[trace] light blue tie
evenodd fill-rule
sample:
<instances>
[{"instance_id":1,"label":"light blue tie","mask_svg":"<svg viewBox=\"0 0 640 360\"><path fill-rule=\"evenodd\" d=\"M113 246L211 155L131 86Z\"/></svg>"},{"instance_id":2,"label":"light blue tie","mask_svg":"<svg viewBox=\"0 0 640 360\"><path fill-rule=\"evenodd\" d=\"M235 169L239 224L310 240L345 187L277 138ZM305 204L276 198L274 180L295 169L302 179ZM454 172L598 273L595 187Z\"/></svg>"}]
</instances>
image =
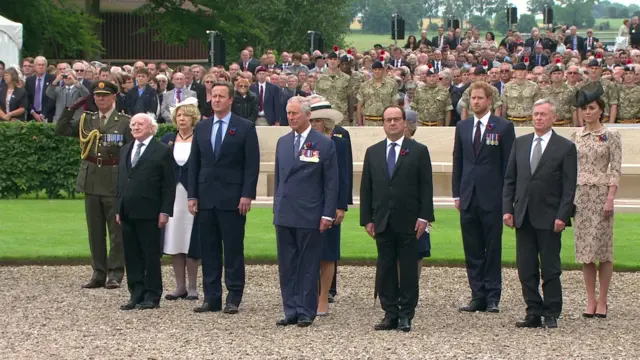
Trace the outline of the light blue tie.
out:
<instances>
[{"instance_id":1,"label":"light blue tie","mask_svg":"<svg viewBox=\"0 0 640 360\"><path fill-rule=\"evenodd\" d=\"M217 159L219 155L222 139L222 133L223 121L219 120L215 123L219 125L218 126L215 136L214 141L214 157Z\"/></svg>"},{"instance_id":2,"label":"light blue tie","mask_svg":"<svg viewBox=\"0 0 640 360\"><path fill-rule=\"evenodd\" d=\"M294 158L297 158L300 147L300 144L301 134L297 134L296 137L294 144Z\"/></svg>"}]
</instances>

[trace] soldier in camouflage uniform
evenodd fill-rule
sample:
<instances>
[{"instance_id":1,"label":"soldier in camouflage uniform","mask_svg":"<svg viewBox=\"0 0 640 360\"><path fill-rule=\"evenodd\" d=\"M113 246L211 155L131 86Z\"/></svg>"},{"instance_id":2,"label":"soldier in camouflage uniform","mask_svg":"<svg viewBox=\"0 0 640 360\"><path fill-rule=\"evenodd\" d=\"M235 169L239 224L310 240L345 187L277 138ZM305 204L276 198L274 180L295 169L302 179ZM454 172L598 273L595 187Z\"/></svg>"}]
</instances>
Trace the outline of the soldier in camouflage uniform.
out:
<instances>
[{"instance_id":1,"label":"soldier in camouflage uniform","mask_svg":"<svg viewBox=\"0 0 640 360\"><path fill-rule=\"evenodd\" d=\"M640 88L636 82L634 70L632 66L627 65L624 70L623 79L623 83L618 86L619 90L619 101L618 116L616 120L617 123L632 124L640 123Z\"/></svg>"},{"instance_id":2,"label":"soldier in camouflage uniform","mask_svg":"<svg viewBox=\"0 0 640 360\"><path fill-rule=\"evenodd\" d=\"M559 65L553 65L550 70L551 85L545 88L541 88L537 99L549 99L554 105L559 119L553 123L553 127L565 127L578 126L577 119L576 109L571 106L571 99L574 95L576 90L568 85L564 81L564 71Z\"/></svg>"},{"instance_id":3,"label":"soldier in camouflage uniform","mask_svg":"<svg viewBox=\"0 0 640 360\"><path fill-rule=\"evenodd\" d=\"M360 87L366 80L364 73L357 71L353 71L353 57L349 54L345 54L340 59L340 68L342 72L350 76L350 81L349 88L350 86L349 107L349 125L357 125L358 123L356 116L357 101L356 98ZM348 125L347 123L342 125Z\"/></svg>"},{"instance_id":4,"label":"soldier in camouflage uniform","mask_svg":"<svg viewBox=\"0 0 640 360\"><path fill-rule=\"evenodd\" d=\"M618 113L619 93L619 89L617 84L609 80L601 78L602 74L602 68L600 64L597 60L592 60L588 63L589 73L588 77L580 86L582 87L592 82L600 82L603 88L604 92L601 98L605 103L604 117L603 122L615 123ZM579 120L583 120L581 116Z\"/></svg>"},{"instance_id":5,"label":"soldier in camouflage uniform","mask_svg":"<svg viewBox=\"0 0 640 360\"><path fill-rule=\"evenodd\" d=\"M373 78L362 84L357 95L357 116L359 120L359 125L370 126L382 126L383 119L382 117L384 109L388 106L398 104L398 88L396 82L387 76L387 72L385 66L380 59L372 64Z\"/></svg>"},{"instance_id":6,"label":"soldier in camouflage uniform","mask_svg":"<svg viewBox=\"0 0 640 360\"><path fill-rule=\"evenodd\" d=\"M95 288L104 287L110 289L119 287L124 274L124 256L121 227L116 223L115 214L116 192L120 147L133 140L129 126L130 116L117 113L115 105L117 86L107 81L99 81L94 85L93 94L99 112L84 112L79 120L73 120L73 113L87 102L87 97L83 98L64 110L56 125L56 135L78 137L80 141L82 161L77 179L77 192L85 192L85 209L93 272L92 279L82 288ZM110 249L107 257L106 227L109 231Z\"/></svg>"},{"instance_id":7,"label":"soldier in camouflage uniform","mask_svg":"<svg viewBox=\"0 0 640 360\"><path fill-rule=\"evenodd\" d=\"M513 66L514 72L514 79L504 86L502 97L502 113L505 118L513 122L515 126L532 126L532 116L533 104L539 97L539 90L538 85L534 82L527 80L527 71L525 63L519 63Z\"/></svg>"},{"instance_id":8,"label":"soldier in camouflage uniform","mask_svg":"<svg viewBox=\"0 0 640 360\"><path fill-rule=\"evenodd\" d=\"M460 99L459 104L462 108L461 118L462 120L466 119L474 113L470 110L470 91L468 86ZM492 108L494 115L501 116L501 110L502 102L501 104L500 94L497 88L493 87L492 102ZM481 66L477 66L473 71L470 76L471 76L471 82L482 81L486 82L486 70Z\"/></svg>"},{"instance_id":9,"label":"soldier in camouflage uniform","mask_svg":"<svg viewBox=\"0 0 640 360\"><path fill-rule=\"evenodd\" d=\"M423 75L424 85L419 86L411 104L411 109L418 113L418 124L422 126L449 126L451 119L451 112L453 109L449 92L447 89L438 84L438 74L429 63L429 69Z\"/></svg>"},{"instance_id":10,"label":"soldier in camouflage uniform","mask_svg":"<svg viewBox=\"0 0 640 360\"><path fill-rule=\"evenodd\" d=\"M334 108L342 113L344 117L340 123L336 123L335 125L343 125L343 123L348 123L349 115L350 76L340 70L338 55L335 51L328 55L328 68L323 74L319 75L316 85L316 94L323 96L331 103Z\"/></svg>"}]
</instances>

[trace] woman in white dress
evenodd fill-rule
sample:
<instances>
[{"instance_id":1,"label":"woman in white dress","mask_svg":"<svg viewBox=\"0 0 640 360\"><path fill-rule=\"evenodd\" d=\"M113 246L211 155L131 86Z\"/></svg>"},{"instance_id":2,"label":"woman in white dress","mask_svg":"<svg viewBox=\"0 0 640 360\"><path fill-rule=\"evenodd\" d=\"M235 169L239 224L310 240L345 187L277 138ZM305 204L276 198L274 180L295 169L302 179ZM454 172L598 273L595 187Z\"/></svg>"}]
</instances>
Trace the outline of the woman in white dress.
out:
<instances>
[{"instance_id":1,"label":"woman in white dress","mask_svg":"<svg viewBox=\"0 0 640 360\"><path fill-rule=\"evenodd\" d=\"M181 299L198 300L197 283L197 273L199 265L200 253L197 230L197 226L194 226L194 216L189 213L186 187L188 182L188 170L187 165L191 149L192 138L195 124L201 117L196 98L187 98L172 109L172 121L177 127L177 132L165 134L162 139L172 150L175 162L176 180L177 180L173 216L169 220L165 228L163 250L164 254L171 255L176 281L176 287L175 291L166 295L165 300L174 300ZM188 275L188 289L186 285L185 275Z\"/></svg>"}]
</instances>

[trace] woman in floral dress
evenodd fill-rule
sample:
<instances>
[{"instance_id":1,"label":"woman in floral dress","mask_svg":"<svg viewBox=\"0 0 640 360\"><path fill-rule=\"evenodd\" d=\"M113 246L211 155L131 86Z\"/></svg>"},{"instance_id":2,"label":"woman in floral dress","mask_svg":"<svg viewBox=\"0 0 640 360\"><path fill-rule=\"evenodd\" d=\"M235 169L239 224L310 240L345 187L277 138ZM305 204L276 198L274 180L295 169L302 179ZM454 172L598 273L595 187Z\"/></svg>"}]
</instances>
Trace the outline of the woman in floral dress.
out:
<instances>
[{"instance_id":1,"label":"woman in floral dress","mask_svg":"<svg viewBox=\"0 0 640 360\"><path fill-rule=\"evenodd\" d=\"M576 208L574 230L574 238L577 262L583 263L583 273L587 297L587 305L583 316L587 318L605 318L607 313L607 297L613 270L613 247L614 199L620 182L622 149L620 134L616 130L605 128L602 122L605 105L600 97L604 91L599 83L589 85L577 92L574 103L576 107L581 108L584 115L584 127L571 135L578 152L578 181L575 199ZM596 280L597 274L599 279L599 298L596 298Z\"/></svg>"}]
</instances>

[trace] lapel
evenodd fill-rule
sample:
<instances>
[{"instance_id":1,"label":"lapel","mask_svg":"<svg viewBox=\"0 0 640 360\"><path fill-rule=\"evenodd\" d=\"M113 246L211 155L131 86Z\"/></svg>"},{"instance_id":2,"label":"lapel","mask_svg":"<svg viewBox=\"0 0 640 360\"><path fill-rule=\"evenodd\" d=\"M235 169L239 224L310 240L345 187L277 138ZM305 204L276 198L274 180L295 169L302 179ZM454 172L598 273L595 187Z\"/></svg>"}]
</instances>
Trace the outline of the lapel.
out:
<instances>
[{"instance_id":1,"label":"lapel","mask_svg":"<svg viewBox=\"0 0 640 360\"><path fill-rule=\"evenodd\" d=\"M213 154L212 136L213 126L213 121L214 117L212 116L205 120L204 121L203 125L203 130L200 136L204 136L204 139L198 139L198 142L202 143L202 153L209 154Z\"/></svg>"},{"instance_id":2,"label":"lapel","mask_svg":"<svg viewBox=\"0 0 640 360\"><path fill-rule=\"evenodd\" d=\"M283 146L284 148L280 151L284 151L283 158L284 156L284 162L286 167L285 172L285 180L289 178L292 173L292 171L300 161L296 156L293 151L294 147L295 131L292 130L289 134L286 135L283 141Z\"/></svg>"},{"instance_id":3,"label":"lapel","mask_svg":"<svg viewBox=\"0 0 640 360\"><path fill-rule=\"evenodd\" d=\"M217 161L225 151L225 148L227 148L226 144L230 141L229 137L231 136L235 136L235 132L234 135L230 135L229 131L230 129L234 129L234 133L235 131L237 122L235 120L233 114L232 114L229 121L226 131L224 134L220 148L220 154L217 154L216 157L215 161L217 162Z\"/></svg>"},{"instance_id":4,"label":"lapel","mask_svg":"<svg viewBox=\"0 0 640 360\"><path fill-rule=\"evenodd\" d=\"M126 162L125 160L126 167L128 174L131 170L131 160L130 162L131 156L131 149L134 143L133 141L125 144L124 147L126 150L125 155L126 153Z\"/></svg>"},{"instance_id":5,"label":"lapel","mask_svg":"<svg viewBox=\"0 0 640 360\"><path fill-rule=\"evenodd\" d=\"M535 170L531 175L532 177L539 172L539 170L547 161L553 152L556 145L557 137L556 133L552 129L552 133L549 142L545 148L539 161L538 165ZM529 149L531 149L532 144L533 140L532 136ZM530 165L530 160L529 163Z\"/></svg>"},{"instance_id":6,"label":"lapel","mask_svg":"<svg viewBox=\"0 0 640 360\"><path fill-rule=\"evenodd\" d=\"M397 151L399 152L397 161L392 175L391 178L395 177L399 170L400 166L404 163L405 159L407 156L411 156L410 153L410 148L411 140L410 140L405 137L403 140L403 142L400 147ZM402 153L403 151L407 152L403 155Z\"/></svg>"},{"instance_id":7,"label":"lapel","mask_svg":"<svg viewBox=\"0 0 640 360\"><path fill-rule=\"evenodd\" d=\"M133 174L136 170L140 168L144 161L150 157L157 149L156 144L157 140L156 139L152 137L147 147L143 152L140 157L135 167L130 168L129 173L129 175ZM131 163L130 159L126 159L130 167ZM130 143L135 145L135 142Z\"/></svg>"}]
</instances>

